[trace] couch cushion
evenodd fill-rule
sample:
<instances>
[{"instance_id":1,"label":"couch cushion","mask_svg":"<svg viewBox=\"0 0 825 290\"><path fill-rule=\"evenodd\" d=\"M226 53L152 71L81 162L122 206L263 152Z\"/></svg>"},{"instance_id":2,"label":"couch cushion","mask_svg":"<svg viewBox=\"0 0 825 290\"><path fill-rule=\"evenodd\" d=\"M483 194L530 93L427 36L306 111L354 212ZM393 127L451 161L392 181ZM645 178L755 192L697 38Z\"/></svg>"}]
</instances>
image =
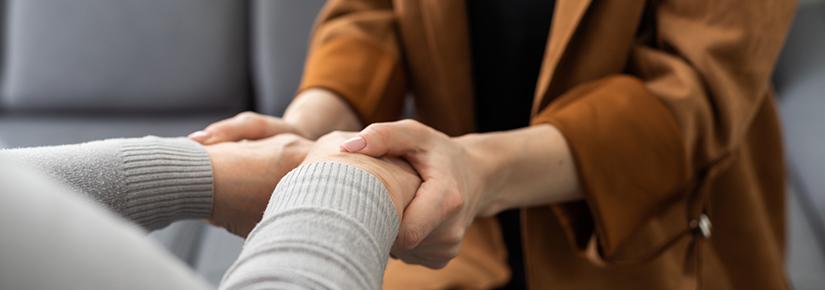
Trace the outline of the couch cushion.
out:
<instances>
[{"instance_id":1,"label":"couch cushion","mask_svg":"<svg viewBox=\"0 0 825 290\"><path fill-rule=\"evenodd\" d=\"M197 249L196 260L192 267L199 275L214 286L218 286L227 269L233 264L240 254L244 241L244 239L234 235L221 228L213 226L207 226L202 233L199 247Z\"/></svg>"},{"instance_id":2,"label":"couch cushion","mask_svg":"<svg viewBox=\"0 0 825 290\"><path fill-rule=\"evenodd\" d=\"M788 191L787 218L787 254L786 269L793 288L798 290L815 289L821 289L822 285L825 285L825 276L821 275L825 272L825 252L819 243L816 234L815 225L811 224L812 220L807 217L799 194L793 187L789 187Z\"/></svg>"},{"instance_id":3,"label":"couch cushion","mask_svg":"<svg viewBox=\"0 0 825 290\"><path fill-rule=\"evenodd\" d=\"M6 11L6 56L3 70L5 75L0 100L6 108L17 110L151 110L165 110L182 109L195 110L236 109L242 107L250 96L249 82L248 5L247 1L155 0L8 0Z\"/></svg>"},{"instance_id":4,"label":"couch cushion","mask_svg":"<svg viewBox=\"0 0 825 290\"><path fill-rule=\"evenodd\" d=\"M822 177L825 171L825 113L825 39L821 31L825 25L825 1L816 2L811 1L801 4L776 70L775 80L782 119L789 172L789 182L793 190L789 191L789 220L788 271L794 289L820 289L824 280L822 274L825 269L825 181Z\"/></svg>"},{"instance_id":5,"label":"couch cushion","mask_svg":"<svg viewBox=\"0 0 825 290\"><path fill-rule=\"evenodd\" d=\"M225 114L171 115L134 115L124 116L102 115L55 115L21 114L8 115L0 114L0 142L8 148L70 144L78 143L108 138L131 137L140 137L148 135L154 135L164 137L184 136L189 133L201 129L210 123L223 119L229 116Z\"/></svg>"},{"instance_id":6,"label":"couch cushion","mask_svg":"<svg viewBox=\"0 0 825 290\"><path fill-rule=\"evenodd\" d=\"M806 207L812 209L808 216L815 217L811 222L816 229L821 243L825 244L825 181L822 177L825 172L825 117L823 110L825 106L825 38L821 32L825 25L825 2L801 5L778 64L775 77L785 137L787 155L792 178Z\"/></svg>"},{"instance_id":7,"label":"couch cushion","mask_svg":"<svg viewBox=\"0 0 825 290\"><path fill-rule=\"evenodd\" d=\"M795 86L799 83L825 77L825 35L822 30L825 26L825 0L817 0L817 3L801 3L788 36L775 71L774 79L777 90L782 93L788 88ZM791 97L786 94L779 94L780 98Z\"/></svg>"}]
</instances>

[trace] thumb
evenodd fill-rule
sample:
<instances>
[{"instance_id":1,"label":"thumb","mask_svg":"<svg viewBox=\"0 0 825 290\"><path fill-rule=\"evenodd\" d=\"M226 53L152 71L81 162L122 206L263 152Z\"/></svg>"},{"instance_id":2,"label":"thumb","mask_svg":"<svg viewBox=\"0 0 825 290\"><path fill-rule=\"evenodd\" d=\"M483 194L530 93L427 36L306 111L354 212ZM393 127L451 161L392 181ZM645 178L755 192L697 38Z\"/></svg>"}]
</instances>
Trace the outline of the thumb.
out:
<instances>
[{"instance_id":1,"label":"thumb","mask_svg":"<svg viewBox=\"0 0 825 290\"><path fill-rule=\"evenodd\" d=\"M433 132L426 126L416 121L408 120L384 123L376 123L369 126L363 130L356 136L346 140L341 145L341 150L347 152L356 153L360 153L374 157L393 156L404 156L411 153L424 151L426 143L428 144Z\"/></svg>"}]
</instances>

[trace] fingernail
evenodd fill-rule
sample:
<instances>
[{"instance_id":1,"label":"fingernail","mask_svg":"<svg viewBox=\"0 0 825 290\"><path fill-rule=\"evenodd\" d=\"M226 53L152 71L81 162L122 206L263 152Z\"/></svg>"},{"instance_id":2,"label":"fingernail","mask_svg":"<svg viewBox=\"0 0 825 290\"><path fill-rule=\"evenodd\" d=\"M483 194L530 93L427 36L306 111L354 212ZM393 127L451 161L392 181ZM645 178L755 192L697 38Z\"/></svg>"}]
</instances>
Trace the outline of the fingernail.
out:
<instances>
[{"instance_id":1,"label":"fingernail","mask_svg":"<svg viewBox=\"0 0 825 290\"><path fill-rule=\"evenodd\" d=\"M197 131L188 135L187 137L194 140L199 141L204 141L211 137L211 133L204 131Z\"/></svg>"},{"instance_id":2,"label":"fingernail","mask_svg":"<svg viewBox=\"0 0 825 290\"><path fill-rule=\"evenodd\" d=\"M341 144L341 148L349 152L357 152L365 148L367 144L366 145L366 141L362 136L359 136L348 139Z\"/></svg>"}]
</instances>

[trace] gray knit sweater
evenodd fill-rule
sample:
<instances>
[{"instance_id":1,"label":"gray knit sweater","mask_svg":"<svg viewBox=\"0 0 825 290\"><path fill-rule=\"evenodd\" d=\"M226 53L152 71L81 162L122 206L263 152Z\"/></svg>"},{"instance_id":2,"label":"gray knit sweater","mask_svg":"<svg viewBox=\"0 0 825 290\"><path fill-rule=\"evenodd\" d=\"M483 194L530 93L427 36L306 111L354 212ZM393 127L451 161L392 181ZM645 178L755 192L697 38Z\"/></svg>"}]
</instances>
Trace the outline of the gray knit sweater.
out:
<instances>
[{"instance_id":1,"label":"gray knit sweater","mask_svg":"<svg viewBox=\"0 0 825 290\"><path fill-rule=\"evenodd\" d=\"M0 230L7 238L0 239L0 289L202 289L206 286L177 261L141 237L138 230L73 192L81 192L125 218L147 229L157 229L177 220L208 218L212 205L212 177L210 160L201 146L186 139L148 137L139 139L117 139L73 145L0 151L0 198ZM364 170L340 163L320 162L299 167L283 178L274 192L262 220L250 234L238 259L225 275L220 288L225 289L380 289L391 243L397 233L399 219L383 184ZM10 158L34 166L72 189L65 188L9 162Z\"/></svg>"}]
</instances>

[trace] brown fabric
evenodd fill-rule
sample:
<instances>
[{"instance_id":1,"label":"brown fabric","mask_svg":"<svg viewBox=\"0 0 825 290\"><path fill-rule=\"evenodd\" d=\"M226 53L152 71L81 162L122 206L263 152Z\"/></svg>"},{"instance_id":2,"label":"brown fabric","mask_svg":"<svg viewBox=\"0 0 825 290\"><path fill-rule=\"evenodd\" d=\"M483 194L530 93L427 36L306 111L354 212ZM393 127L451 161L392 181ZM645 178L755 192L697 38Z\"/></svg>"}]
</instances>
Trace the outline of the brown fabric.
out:
<instances>
[{"instance_id":1,"label":"brown fabric","mask_svg":"<svg viewBox=\"0 0 825 290\"><path fill-rule=\"evenodd\" d=\"M406 264L397 260L391 260L386 269L383 289L490 289L501 285L510 278L510 272L506 263L506 247L501 240L501 232L496 219L492 218L479 219L468 229L464 243L461 248L459 255L444 268L439 270L434 270L419 266Z\"/></svg>"},{"instance_id":2,"label":"brown fabric","mask_svg":"<svg viewBox=\"0 0 825 290\"><path fill-rule=\"evenodd\" d=\"M368 120L372 122L393 120L401 113L406 88L403 61L395 31L395 17L390 8L389 1L339 1L334 5L328 5L322 10L310 44L309 56L305 65L304 80L300 90L319 87L330 90L345 98L363 120Z\"/></svg>"},{"instance_id":3,"label":"brown fabric","mask_svg":"<svg viewBox=\"0 0 825 290\"><path fill-rule=\"evenodd\" d=\"M713 289L787 289L784 271L784 173L780 132L769 79L795 8L795 1L775 0L740 1L726 0L601 1L557 0L549 39L534 102L533 125L551 123L563 133L571 147L584 188L585 201L522 210L527 281L531 289L687 289L692 288ZM316 29L302 88L325 87L343 95L366 123L396 118L406 91L415 95L420 120L448 134L456 135L473 131L473 101L464 1L424 0L334 0L328 2ZM469 235L460 256L445 269L434 271L392 262L384 284L389 289L481 289L504 283L509 276L501 240L493 222L482 222L473 226L486 235ZM693 234L696 218L704 212L714 225L710 239Z\"/></svg>"}]
</instances>

